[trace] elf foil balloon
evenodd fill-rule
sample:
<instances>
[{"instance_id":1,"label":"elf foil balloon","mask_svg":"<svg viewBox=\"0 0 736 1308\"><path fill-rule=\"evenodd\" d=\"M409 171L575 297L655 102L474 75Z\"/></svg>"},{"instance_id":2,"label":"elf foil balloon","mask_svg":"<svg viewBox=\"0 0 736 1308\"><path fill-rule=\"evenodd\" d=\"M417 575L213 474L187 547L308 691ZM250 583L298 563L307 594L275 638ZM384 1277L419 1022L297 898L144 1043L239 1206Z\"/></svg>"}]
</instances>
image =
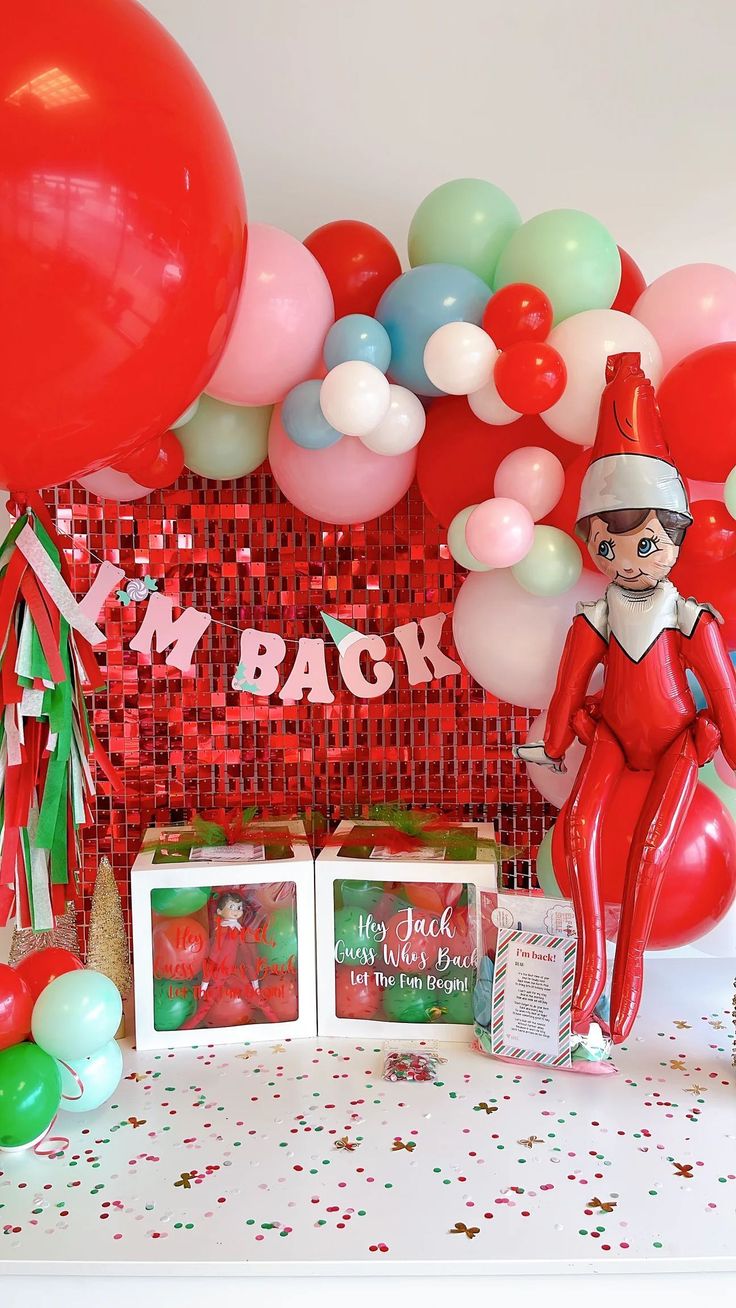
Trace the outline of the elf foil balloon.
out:
<instances>
[{"instance_id":1,"label":"elf foil balloon","mask_svg":"<svg viewBox=\"0 0 736 1308\"><path fill-rule=\"evenodd\" d=\"M517 747L517 756L562 771L565 756L576 737L586 749L569 801L564 832L564 853L578 927L579 948L573 1007L573 1030L585 1034L607 978L600 831L614 788L626 770L646 773L650 781L630 819L633 835L624 881L611 993L611 1034L618 1044L630 1034L639 1007L643 982L643 959L660 893L667 894L667 863L696 791L698 768L712 759L719 746L730 765L736 763L736 677L719 631L720 615L708 604L681 597L668 578L692 519L685 487L666 446L652 384L643 374L637 352L609 356L593 455L582 483L576 530L609 585L599 601L580 604L567 637L542 743ZM707 707L698 713L687 677L690 668L703 689ZM587 689L596 666L603 667L603 688L592 696Z\"/></svg>"}]
</instances>

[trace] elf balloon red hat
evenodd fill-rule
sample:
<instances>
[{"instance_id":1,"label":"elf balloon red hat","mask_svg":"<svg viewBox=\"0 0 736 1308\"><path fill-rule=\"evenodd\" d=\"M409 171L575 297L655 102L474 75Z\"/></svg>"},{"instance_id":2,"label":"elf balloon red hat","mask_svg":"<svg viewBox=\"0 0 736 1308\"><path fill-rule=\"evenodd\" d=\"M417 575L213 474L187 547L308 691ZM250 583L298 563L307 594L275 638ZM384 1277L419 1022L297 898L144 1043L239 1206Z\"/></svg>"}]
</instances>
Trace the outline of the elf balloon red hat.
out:
<instances>
[{"instance_id":1,"label":"elf balloon red hat","mask_svg":"<svg viewBox=\"0 0 736 1308\"><path fill-rule=\"evenodd\" d=\"M603 392L591 462L582 483L577 521L618 510L654 509L675 512L692 522L685 487L668 451L652 384L642 371L639 352L610 355L606 365L606 386Z\"/></svg>"}]
</instances>

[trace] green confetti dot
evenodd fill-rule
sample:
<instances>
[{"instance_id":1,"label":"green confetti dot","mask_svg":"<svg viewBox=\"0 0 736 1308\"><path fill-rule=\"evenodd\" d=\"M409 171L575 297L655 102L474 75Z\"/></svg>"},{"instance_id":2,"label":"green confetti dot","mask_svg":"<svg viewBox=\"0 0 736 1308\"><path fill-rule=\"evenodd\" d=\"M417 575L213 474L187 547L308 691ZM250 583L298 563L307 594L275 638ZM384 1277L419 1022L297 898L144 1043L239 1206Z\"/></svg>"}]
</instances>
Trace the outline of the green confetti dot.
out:
<instances>
[{"instance_id":1,"label":"green confetti dot","mask_svg":"<svg viewBox=\"0 0 736 1308\"><path fill-rule=\"evenodd\" d=\"M442 1170L438 1167L434 1167L432 1171L436 1174L440 1172Z\"/></svg>"},{"instance_id":2,"label":"green confetti dot","mask_svg":"<svg viewBox=\"0 0 736 1308\"><path fill-rule=\"evenodd\" d=\"M358 1216L362 1216L361 1217L366 1215L366 1210L358 1210Z\"/></svg>"},{"instance_id":3,"label":"green confetti dot","mask_svg":"<svg viewBox=\"0 0 736 1308\"><path fill-rule=\"evenodd\" d=\"M662 1246L662 1242L656 1241L654 1242L653 1243L653 1247L656 1248L660 1249L664 1246Z\"/></svg>"},{"instance_id":4,"label":"green confetti dot","mask_svg":"<svg viewBox=\"0 0 736 1308\"><path fill-rule=\"evenodd\" d=\"M579 1234L582 1236L587 1236L588 1233L586 1229L579 1229Z\"/></svg>"},{"instance_id":5,"label":"green confetti dot","mask_svg":"<svg viewBox=\"0 0 736 1308\"><path fill-rule=\"evenodd\" d=\"M319 1219L317 1223L318 1226L322 1226L326 1225L326 1219Z\"/></svg>"},{"instance_id":6,"label":"green confetti dot","mask_svg":"<svg viewBox=\"0 0 736 1308\"><path fill-rule=\"evenodd\" d=\"M174 1225L174 1229L182 1229L182 1225L184 1225L180 1222L176 1222Z\"/></svg>"},{"instance_id":7,"label":"green confetti dot","mask_svg":"<svg viewBox=\"0 0 736 1308\"><path fill-rule=\"evenodd\" d=\"M186 1223L185 1225L185 1229L188 1230L194 1229L194 1223Z\"/></svg>"},{"instance_id":8,"label":"green confetti dot","mask_svg":"<svg viewBox=\"0 0 736 1308\"><path fill-rule=\"evenodd\" d=\"M656 1190L649 1190L649 1192L648 1192L650 1196L654 1196L656 1197L658 1193Z\"/></svg>"},{"instance_id":9,"label":"green confetti dot","mask_svg":"<svg viewBox=\"0 0 736 1308\"><path fill-rule=\"evenodd\" d=\"M599 1233L604 1233L605 1229L605 1227L601 1226L597 1226L595 1230Z\"/></svg>"},{"instance_id":10,"label":"green confetti dot","mask_svg":"<svg viewBox=\"0 0 736 1308\"><path fill-rule=\"evenodd\" d=\"M443 1182L444 1185L448 1185L452 1183L451 1182L449 1179L444 1179Z\"/></svg>"}]
</instances>

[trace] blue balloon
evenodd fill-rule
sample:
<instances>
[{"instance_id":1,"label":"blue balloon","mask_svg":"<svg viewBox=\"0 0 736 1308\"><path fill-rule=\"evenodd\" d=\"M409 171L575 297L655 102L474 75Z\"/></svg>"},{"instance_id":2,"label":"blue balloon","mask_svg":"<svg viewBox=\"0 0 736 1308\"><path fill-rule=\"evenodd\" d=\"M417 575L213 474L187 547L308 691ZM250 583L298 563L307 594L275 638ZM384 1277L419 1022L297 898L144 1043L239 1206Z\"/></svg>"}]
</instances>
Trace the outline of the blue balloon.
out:
<instances>
[{"instance_id":1,"label":"blue balloon","mask_svg":"<svg viewBox=\"0 0 736 1308\"><path fill-rule=\"evenodd\" d=\"M324 346L324 362L329 371L342 362L358 360L369 363L386 373L391 359L391 342L385 329L375 318L361 314L350 314L336 321L327 334Z\"/></svg>"},{"instance_id":2,"label":"blue balloon","mask_svg":"<svg viewBox=\"0 0 736 1308\"><path fill-rule=\"evenodd\" d=\"M389 335L391 351L390 379L420 395L436 397L444 393L431 383L424 368L423 355L429 337L440 327L450 322L465 321L480 325L483 313L491 293L488 285L475 274L464 268L448 264L426 264L414 268L400 276L385 291L377 307L376 316Z\"/></svg>"},{"instance_id":3,"label":"blue balloon","mask_svg":"<svg viewBox=\"0 0 736 1308\"><path fill-rule=\"evenodd\" d=\"M297 385L288 393L283 402L281 416L283 427L292 441L301 447L315 450L329 447L341 439L341 434L328 423L321 410L319 400L321 385L320 380L310 380Z\"/></svg>"},{"instance_id":4,"label":"blue balloon","mask_svg":"<svg viewBox=\"0 0 736 1308\"><path fill-rule=\"evenodd\" d=\"M706 700L699 683L693 672L688 669L686 674L690 689L694 699L698 711L707 707ZM736 651L731 651L729 655L732 665L736 671Z\"/></svg>"}]
</instances>

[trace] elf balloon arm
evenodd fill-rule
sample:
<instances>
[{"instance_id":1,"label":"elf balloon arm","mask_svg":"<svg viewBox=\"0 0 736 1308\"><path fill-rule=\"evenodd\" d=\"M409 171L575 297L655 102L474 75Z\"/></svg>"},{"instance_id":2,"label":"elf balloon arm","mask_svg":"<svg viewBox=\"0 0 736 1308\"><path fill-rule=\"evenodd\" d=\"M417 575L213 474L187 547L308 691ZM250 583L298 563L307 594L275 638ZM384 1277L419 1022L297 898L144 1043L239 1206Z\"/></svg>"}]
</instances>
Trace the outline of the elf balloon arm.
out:
<instances>
[{"instance_id":1,"label":"elf balloon arm","mask_svg":"<svg viewBox=\"0 0 736 1308\"><path fill-rule=\"evenodd\" d=\"M708 610L702 610L689 638L684 643L685 660L699 681L721 736L721 747L726 760L732 768L736 768L736 676L721 636L717 619Z\"/></svg>"},{"instance_id":2,"label":"elf balloon arm","mask_svg":"<svg viewBox=\"0 0 736 1308\"><path fill-rule=\"evenodd\" d=\"M583 706L593 671L605 656L607 645L604 638L583 613L579 613L574 619L567 636L558 670L556 686L548 710L544 741L546 755L551 759L558 759L563 756L575 738L572 722L573 717Z\"/></svg>"}]
</instances>

